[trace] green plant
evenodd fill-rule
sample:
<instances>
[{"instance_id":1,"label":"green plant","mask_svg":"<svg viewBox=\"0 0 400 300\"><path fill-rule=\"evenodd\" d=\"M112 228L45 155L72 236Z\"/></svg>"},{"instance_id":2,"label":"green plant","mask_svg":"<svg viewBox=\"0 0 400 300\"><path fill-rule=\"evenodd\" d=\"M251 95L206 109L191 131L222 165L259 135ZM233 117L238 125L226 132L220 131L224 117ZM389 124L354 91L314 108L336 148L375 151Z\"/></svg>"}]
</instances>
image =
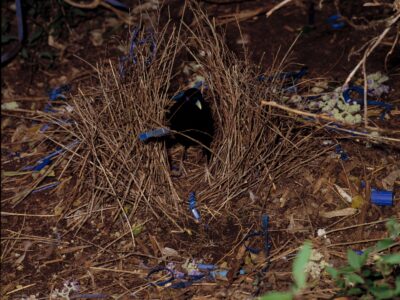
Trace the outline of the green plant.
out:
<instances>
[{"instance_id":1,"label":"green plant","mask_svg":"<svg viewBox=\"0 0 400 300\"><path fill-rule=\"evenodd\" d=\"M360 299L393 299L400 296L400 253L378 254L399 244L398 239L400 235L400 224L394 220L389 220L386 225L389 233L389 237L380 241L373 247L367 249L359 255L354 250L348 250L347 255L348 265L337 269L332 267L327 267L326 270L335 281L335 283L341 290L340 294L348 296L356 296Z\"/></svg>"},{"instance_id":2,"label":"green plant","mask_svg":"<svg viewBox=\"0 0 400 300\"><path fill-rule=\"evenodd\" d=\"M294 284L291 291L283 292L271 292L261 297L261 300L289 300L293 299L296 295L300 294L302 290L306 287L308 274L305 270L311 254L312 248L310 241L305 243L300 250L295 259L293 264L292 271L294 279Z\"/></svg>"}]
</instances>

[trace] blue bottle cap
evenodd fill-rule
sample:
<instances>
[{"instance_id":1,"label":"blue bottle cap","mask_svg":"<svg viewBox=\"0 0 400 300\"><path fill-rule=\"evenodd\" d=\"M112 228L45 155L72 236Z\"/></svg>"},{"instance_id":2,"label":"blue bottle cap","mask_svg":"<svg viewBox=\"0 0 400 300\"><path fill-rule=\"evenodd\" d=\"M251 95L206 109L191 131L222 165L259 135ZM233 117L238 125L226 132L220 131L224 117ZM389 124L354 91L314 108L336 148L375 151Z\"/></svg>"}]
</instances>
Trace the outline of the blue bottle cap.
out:
<instances>
[{"instance_id":1,"label":"blue bottle cap","mask_svg":"<svg viewBox=\"0 0 400 300\"><path fill-rule=\"evenodd\" d=\"M371 200L373 204L381 206L393 206L393 202L394 196L392 191L388 191L382 190L371 189Z\"/></svg>"}]
</instances>

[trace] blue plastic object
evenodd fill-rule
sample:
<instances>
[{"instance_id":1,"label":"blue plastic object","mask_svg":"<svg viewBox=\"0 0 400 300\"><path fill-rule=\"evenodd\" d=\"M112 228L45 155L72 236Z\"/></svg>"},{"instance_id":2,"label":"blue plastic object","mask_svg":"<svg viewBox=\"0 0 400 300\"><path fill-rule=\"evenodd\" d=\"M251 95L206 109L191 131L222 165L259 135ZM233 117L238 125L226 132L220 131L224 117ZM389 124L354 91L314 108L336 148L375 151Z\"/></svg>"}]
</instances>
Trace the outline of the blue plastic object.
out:
<instances>
[{"instance_id":1,"label":"blue plastic object","mask_svg":"<svg viewBox=\"0 0 400 300\"><path fill-rule=\"evenodd\" d=\"M345 90L344 90L342 94L344 99L346 103L350 103L348 102L353 101L360 105L364 105L364 100L360 99L355 100L351 99L350 94L351 92L355 92L362 96L364 95L364 88L363 88L359 86L352 86ZM382 107L383 111L380 117L381 120L383 120L386 113L388 113L393 109L393 105L382 101L371 100L367 100L367 105L378 106Z\"/></svg>"},{"instance_id":2,"label":"blue plastic object","mask_svg":"<svg viewBox=\"0 0 400 300\"><path fill-rule=\"evenodd\" d=\"M195 192L191 192L189 195L189 208L191 211L196 221L199 221L200 219L200 214L197 209L196 206L196 199Z\"/></svg>"},{"instance_id":3,"label":"blue plastic object","mask_svg":"<svg viewBox=\"0 0 400 300\"><path fill-rule=\"evenodd\" d=\"M159 272L164 271L168 272L170 277L163 281L157 281L153 283L151 283L152 285L161 286L166 286L166 285L171 283L171 285L169 287L176 289L189 287L190 286L196 281L201 279L205 277L205 275L204 274L196 275L189 275L185 276L187 280L183 280L179 282L175 283L172 283L178 277L175 277L174 273L175 272L170 269L166 267L160 266L153 269L148 273L147 278L149 280L150 280L152 275Z\"/></svg>"},{"instance_id":4,"label":"blue plastic object","mask_svg":"<svg viewBox=\"0 0 400 300\"><path fill-rule=\"evenodd\" d=\"M203 264L199 263L198 265L197 263L197 268L200 270L212 270L216 269L216 266L211 264Z\"/></svg>"},{"instance_id":5,"label":"blue plastic object","mask_svg":"<svg viewBox=\"0 0 400 300\"><path fill-rule=\"evenodd\" d=\"M269 255L270 244L269 239L269 231L268 233L269 227L269 217L268 215L264 215L262 216L261 225L261 231L256 231L247 235L244 239L245 246L246 250L254 254L257 254L264 250L267 258ZM250 247L246 242L251 239L259 236L263 238L263 249L262 249Z\"/></svg>"},{"instance_id":6,"label":"blue plastic object","mask_svg":"<svg viewBox=\"0 0 400 300\"><path fill-rule=\"evenodd\" d=\"M343 20L341 15L338 14L330 16L326 21L330 25L332 29L337 30L344 28L345 24L346 23L341 20Z\"/></svg>"},{"instance_id":7,"label":"blue plastic object","mask_svg":"<svg viewBox=\"0 0 400 300\"><path fill-rule=\"evenodd\" d=\"M393 206L393 202L394 196L392 191L380 190L375 189L371 189L371 200L373 204L380 206Z\"/></svg>"},{"instance_id":8,"label":"blue plastic object","mask_svg":"<svg viewBox=\"0 0 400 300\"><path fill-rule=\"evenodd\" d=\"M67 96L63 95L63 92L67 92L70 91L71 87L68 85L61 85L61 86L51 89L48 94L51 101L60 100L65 100Z\"/></svg>"},{"instance_id":9,"label":"blue plastic object","mask_svg":"<svg viewBox=\"0 0 400 300\"><path fill-rule=\"evenodd\" d=\"M337 144L335 148L335 152L336 154L340 154L340 159L344 161L347 161L349 158L348 154L343 150L340 144Z\"/></svg>"},{"instance_id":10,"label":"blue plastic object","mask_svg":"<svg viewBox=\"0 0 400 300\"><path fill-rule=\"evenodd\" d=\"M66 150L60 147L57 147L55 151L49 154L43 158L38 161L37 161L35 166L27 166L22 169L22 170L26 171L27 170L39 171L43 169L46 166L52 163L52 158L66 151ZM77 140L75 140L68 145L67 144L66 149L71 149L80 142Z\"/></svg>"},{"instance_id":11,"label":"blue plastic object","mask_svg":"<svg viewBox=\"0 0 400 300\"><path fill-rule=\"evenodd\" d=\"M139 140L143 142L151 138L153 138L162 137L170 134L170 130L167 128L158 128L147 132L141 133L139 135Z\"/></svg>"},{"instance_id":12,"label":"blue plastic object","mask_svg":"<svg viewBox=\"0 0 400 300\"><path fill-rule=\"evenodd\" d=\"M47 190L55 187L59 185L61 183L59 182L54 182L49 184L48 184L38 188L37 187L34 191L33 189L33 193L35 193Z\"/></svg>"}]
</instances>

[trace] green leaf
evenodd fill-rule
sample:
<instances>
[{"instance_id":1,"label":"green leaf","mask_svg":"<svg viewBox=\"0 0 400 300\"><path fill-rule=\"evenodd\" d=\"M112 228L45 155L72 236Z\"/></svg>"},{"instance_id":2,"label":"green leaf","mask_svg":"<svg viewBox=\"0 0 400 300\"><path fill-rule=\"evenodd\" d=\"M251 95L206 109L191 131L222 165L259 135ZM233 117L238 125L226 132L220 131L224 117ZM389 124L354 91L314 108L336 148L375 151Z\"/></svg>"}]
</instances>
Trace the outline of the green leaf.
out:
<instances>
[{"instance_id":1,"label":"green leaf","mask_svg":"<svg viewBox=\"0 0 400 300\"><path fill-rule=\"evenodd\" d=\"M394 240L390 239L384 239L378 242L377 243L375 247L375 251L380 252L387 249L393 245L394 244Z\"/></svg>"},{"instance_id":2,"label":"green leaf","mask_svg":"<svg viewBox=\"0 0 400 300\"><path fill-rule=\"evenodd\" d=\"M362 276L362 277L366 278L370 276L371 276L372 272L370 269L363 269L361 274Z\"/></svg>"},{"instance_id":3,"label":"green leaf","mask_svg":"<svg viewBox=\"0 0 400 300\"><path fill-rule=\"evenodd\" d=\"M395 239L400 236L400 223L399 223L394 219L390 219L386 224L387 229L391 238L394 239Z\"/></svg>"},{"instance_id":4,"label":"green leaf","mask_svg":"<svg viewBox=\"0 0 400 300\"><path fill-rule=\"evenodd\" d=\"M400 296L400 276L397 276L396 279L395 284L395 288L394 295L396 296Z\"/></svg>"},{"instance_id":5,"label":"green leaf","mask_svg":"<svg viewBox=\"0 0 400 300\"><path fill-rule=\"evenodd\" d=\"M387 286L375 286L377 287L372 287L368 290L378 299L393 299L394 295L394 290L392 290Z\"/></svg>"},{"instance_id":6,"label":"green leaf","mask_svg":"<svg viewBox=\"0 0 400 300\"><path fill-rule=\"evenodd\" d=\"M132 233L135 237L139 235L141 233L143 229L143 225L139 225L141 224L137 225L133 225L132 228Z\"/></svg>"},{"instance_id":7,"label":"green leaf","mask_svg":"<svg viewBox=\"0 0 400 300\"><path fill-rule=\"evenodd\" d=\"M348 274L344 275L344 276L347 281L348 282L355 285L356 284L362 284L364 283L364 279L360 276L354 273L352 273Z\"/></svg>"},{"instance_id":8,"label":"green leaf","mask_svg":"<svg viewBox=\"0 0 400 300\"><path fill-rule=\"evenodd\" d=\"M292 300L293 298L293 294L289 292L271 292L261 297L260 300Z\"/></svg>"},{"instance_id":9,"label":"green leaf","mask_svg":"<svg viewBox=\"0 0 400 300\"><path fill-rule=\"evenodd\" d=\"M328 274L335 280L339 277L340 273L341 272L337 269L329 266L328 265L325 269Z\"/></svg>"},{"instance_id":10,"label":"green leaf","mask_svg":"<svg viewBox=\"0 0 400 300\"><path fill-rule=\"evenodd\" d=\"M300 250L295 259L293 265L293 270L292 270L295 283L296 286L296 290L300 290L305 288L307 280L307 274L305 271L308 262L311 254L312 248L311 243L309 242L305 242L305 243Z\"/></svg>"},{"instance_id":11,"label":"green leaf","mask_svg":"<svg viewBox=\"0 0 400 300\"><path fill-rule=\"evenodd\" d=\"M389 254L382 256L382 259L384 263L392 265L399 264L400 264L400 254L398 253L394 253L396 254Z\"/></svg>"},{"instance_id":12,"label":"green leaf","mask_svg":"<svg viewBox=\"0 0 400 300\"><path fill-rule=\"evenodd\" d=\"M354 251L350 249L348 249L347 254L347 259L350 266L356 270L360 270L364 263L366 259L361 255L359 255Z\"/></svg>"},{"instance_id":13,"label":"green leaf","mask_svg":"<svg viewBox=\"0 0 400 300\"><path fill-rule=\"evenodd\" d=\"M347 293L348 296L353 296L362 294L363 291L359 288L352 288L348 290Z\"/></svg>"}]
</instances>

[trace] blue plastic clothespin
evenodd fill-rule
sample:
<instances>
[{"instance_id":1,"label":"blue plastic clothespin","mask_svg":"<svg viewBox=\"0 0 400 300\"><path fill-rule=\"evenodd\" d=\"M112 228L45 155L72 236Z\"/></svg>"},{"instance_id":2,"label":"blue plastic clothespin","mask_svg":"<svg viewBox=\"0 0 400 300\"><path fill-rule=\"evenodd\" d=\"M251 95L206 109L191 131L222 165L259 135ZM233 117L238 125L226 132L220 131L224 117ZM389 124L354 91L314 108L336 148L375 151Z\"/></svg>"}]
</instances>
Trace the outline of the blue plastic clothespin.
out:
<instances>
[{"instance_id":1,"label":"blue plastic clothespin","mask_svg":"<svg viewBox=\"0 0 400 300\"><path fill-rule=\"evenodd\" d=\"M200 220L200 214L197 209L196 206L196 199L195 192L191 192L189 195L189 208L191 211L196 221L199 222Z\"/></svg>"}]
</instances>

